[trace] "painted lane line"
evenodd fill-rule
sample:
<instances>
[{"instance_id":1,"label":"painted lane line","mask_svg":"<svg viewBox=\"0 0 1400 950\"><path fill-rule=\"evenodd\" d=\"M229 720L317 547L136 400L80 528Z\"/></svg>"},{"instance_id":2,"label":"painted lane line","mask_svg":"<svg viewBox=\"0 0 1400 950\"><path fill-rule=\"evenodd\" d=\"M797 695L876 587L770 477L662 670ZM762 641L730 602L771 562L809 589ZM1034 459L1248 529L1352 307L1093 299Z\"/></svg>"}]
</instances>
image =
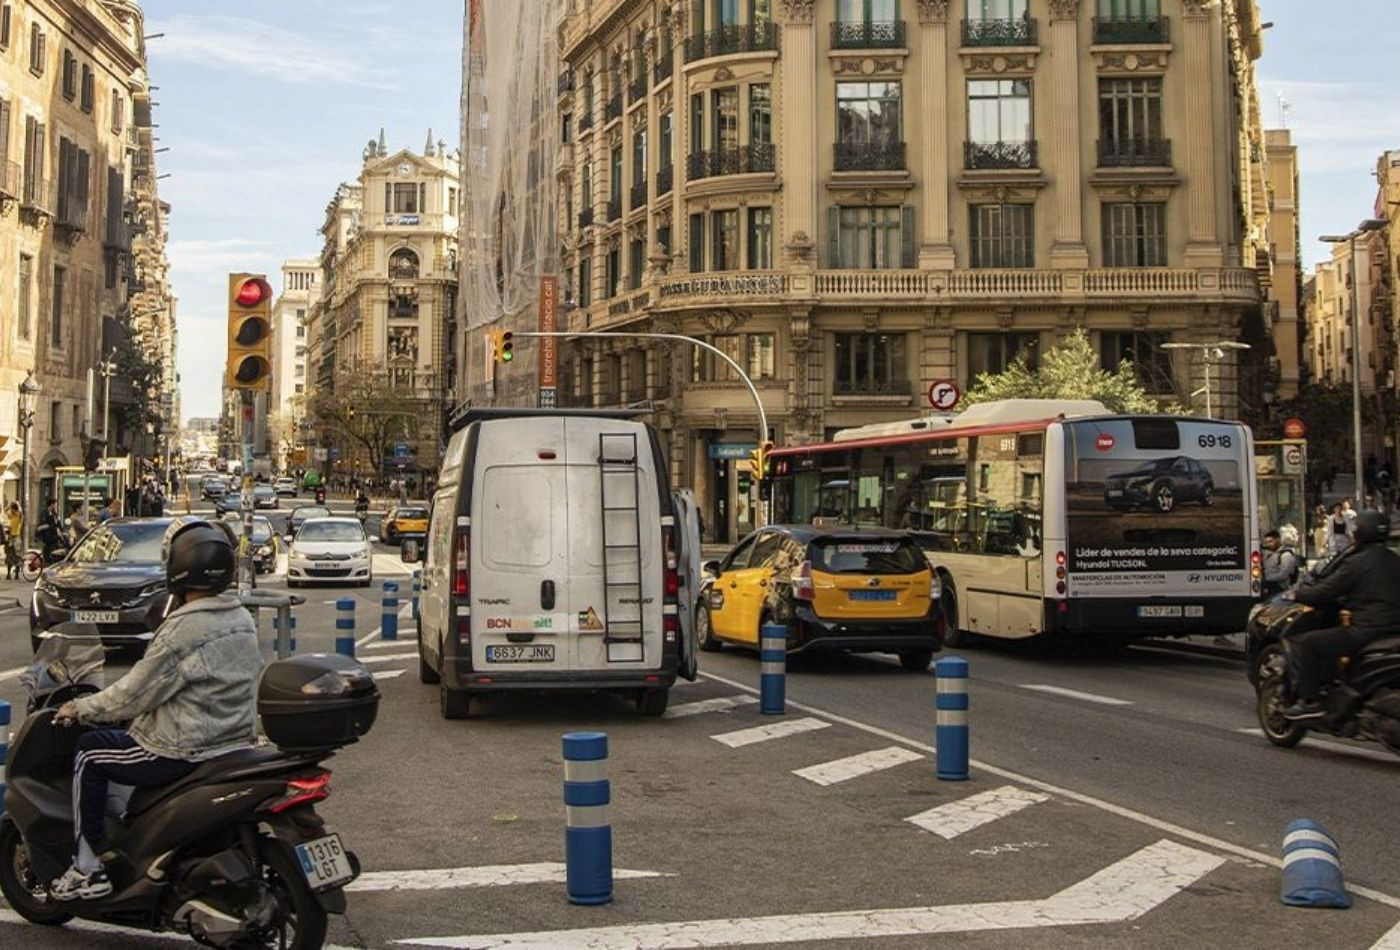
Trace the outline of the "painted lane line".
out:
<instances>
[{"instance_id":1,"label":"painted lane line","mask_svg":"<svg viewBox=\"0 0 1400 950\"><path fill-rule=\"evenodd\" d=\"M1163 839L1046 899L973 904L734 918L615 926L573 930L408 939L395 942L408 945L459 948L511 948L517 950L668 950L675 947L700 948L844 940L870 941L879 938L1119 923L1139 918L1224 864L1226 859Z\"/></svg>"},{"instance_id":2,"label":"painted lane line","mask_svg":"<svg viewBox=\"0 0 1400 950\"><path fill-rule=\"evenodd\" d=\"M1400 950L1400 924L1398 924L1381 937L1369 950Z\"/></svg>"},{"instance_id":3,"label":"painted lane line","mask_svg":"<svg viewBox=\"0 0 1400 950\"><path fill-rule=\"evenodd\" d=\"M829 727L830 723L813 718L794 719L727 733L710 736L715 740L730 747L735 748L812 731Z\"/></svg>"},{"instance_id":4,"label":"painted lane line","mask_svg":"<svg viewBox=\"0 0 1400 950\"><path fill-rule=\"evenodd\" d=\"M864 753L796 770L793 774L822 786L828 786L925 758L922 754L898 745Z\"/></svg>"},{"instance_id":5,"label":"painted lane line","mask_svg":"<svg viewBox=\"0 0 1400 950\"><path fill-rule=\"evenodd\" d=\"M356 658L362 663L367 664L387 663L418 659L417 651L410 653L406 653L385 655L381 654L365 657Z\"/></svg>"},{"instance_id":6,"label":"painted lane line","mask_svg":"<svg viewBox=\"0 0 1400 950\"><path fill-rule=\"evenodd\" d=\"M717 712L726 713L737 707L754 704L758 701L753 697L746 695L741 695L733 697L722 697L687 703L668 708L662 717L668 719L681 718L711 712Z\"/></svg>"},{"instance_id":7,"label":"painted lane line","mask_svg":"<svg viewBox=\"0 0 1400 950\"><path fill-rule=\"evenodd\" d=\"M30 667L25 666L3 671L0 671L0 682L18 676L23 673Z\"/></svg>"},{"instance_id":8,"label":"painted lane line","mask_svg":"<svg viewBox=\"0 0 1400 950\"><path fill-rule=\"evenodd\" d=\"M375 680L393 679L405 674L408 671L401 669L389 670L382 671L373 675Z\"/></svg>"},{"instance_id":9,"label":"painted lane line","mask_svg":"<svg viewBox=\"0 0 1400 950\"><path fill-rule=\"evenodd\" d=\"M178 942L188 945L189 938L180 934L150 932L103 923L74 920L63 925L63 931L81 932L110 935L117 935L144 940L167 942ZM32 929L34 925L23 919L19 914L4 907L0 907L0 924L10 924Z\"/></svg>"},{"instance_id":10,"label":"painted lane line","mask_svg":"<svg viewBox=\"0 0 1400 950\"><path fill-rule=\"evenodd\" d=\"M1021 688L1080 700L1103 705L1116 706L1132 706L1132 702L1090 693L1044 684L1020 684Z\"/></svg>"},{"instance_id":11,"label":"painted lane line","mask_svg":"<svg viewBox=\"0 0 1400 950\"><path fill-rule=\"evenodd\" d=\"M412 645L415 641L391 640L381 640L371 643L357 640L356 647L371 650L376 650L392 648L401 648L406 645ZM380 631L376 631L376 636Z\"/></svg>"},{"instance_id":12,"label":"painted lane line","mask_svg":"<svg viewBox=\"0 0 1400 950\"><path fill-rule=\"evenodd\" d=\"M906 821L949 840L983 825L1015 813L1031 805L1047 801L1049 797L1041 793L1029 791L1008 785L935 807L906 819Z\"/></svg>"},{"instance_id":13,"label":"painted lane line","mask_svg":"<svg viewBox=\"0 0 1400 950\"><path fill-rule=\"evenodd\" d=\"M377 627L370 632L356 641L356 648L364 646L381 635L381 628ZM396 641L387 641L392 643Z\"/></svg>"},{"instance_id":14,"label":"painted lane line","mask_svg":"<svg viewBox=\"0 0 1400 950\"><path fill-rule=\"evenodd\" d=\"M547 883L552 884L566 883L566 864L554 862L541 862L525 864L396 871L366 872L344 889L348 891L369 892L387 892L509 886ZM672 876L661 872L618 869L613 871L615 878L628 879L660 878Z\"/></svg>"},{"instance_id":15,"label":"painted lane line","mask_svg":"<svg viewBox=\"0 0 1400 950\"><path fill-rule=\"evenodd\" d=\"M1395 766L1400 766L1400 759L1392 754L1369 748L1348 745L1344 743L1314 739L1308 736L1300 742L1300 747L1322 750L1352 758L1371 760ZM1240 734L1263 738L1264 734L1262 729L1257 728L1243 728L1234 730Z\"/></svg>"},{"instance_id":16,"label":"painted lane line","mask_svg":"<svg viewBox=\"0 0 1400 950\"><path fill-rule=\"evenodd\" d=\"M973 758L969 764L982 772L1038 789L1051 795L1100 809L1108 813L1187 840L1275 868L1282 868L1279 856L1247 847L1096 797ZM797 710L821 716L832 721L931 754L936 752L931 744L867 723L788 698L787 705ZM1348 881L1349 892L1400 910L1400 897ZM700 672L699 676L717 683L758 695L758 689L736 680L710 673Z\"/></svg>"}]
</instances>

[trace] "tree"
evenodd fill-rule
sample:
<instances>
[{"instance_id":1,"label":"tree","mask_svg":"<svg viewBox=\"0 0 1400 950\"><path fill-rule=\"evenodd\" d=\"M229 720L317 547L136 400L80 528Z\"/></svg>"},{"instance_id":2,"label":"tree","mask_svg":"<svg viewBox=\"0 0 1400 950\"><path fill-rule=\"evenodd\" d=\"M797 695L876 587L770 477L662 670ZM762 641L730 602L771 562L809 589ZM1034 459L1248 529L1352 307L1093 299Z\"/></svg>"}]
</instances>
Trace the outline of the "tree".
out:
<instances>
[{"instance_id":1,"label":"tree","mask_svg":"<svg viewBox=\"0 0 1400 950\"><path fill-rule=\"evenodd\" d=\"M132 401L124 405L117 415L118 427L134 434L144 433L147 424L161 421L159 398L163 379L163 368L159 359L153 359L129 315L120 322L114 343L113 363L117 377L129 380L132 394Z\"/></svg>"},{"instance_id":2,"label":"tree","mask_svg":"<svg viewBox=\"0 0 1400 950\"><path fill-rule=\"evenodd\" d=\"M308 403L311 414L330 426L337 434L365 451L376 474L395 442L416 436L419 419L426 417L423 405L410 390L393 386L383 370L339 371L330 390L315 391Z\"/></svg>"},{"instance_id":3,"label":"tree","mask_svg":"<svg viewBox=\"0 0 1400 950\"><path fill-rule=\"evenodd\" d=\"M1325 477L1338 471L1350 473L1354 469L1352 387L1348 384L1311 383L1300 390L1297 396L1279 402L1271 414L1274 422L1257 432L1257 438L1282 439L1282 420L1296 417L1304 421L1307 429L1307 477L1309 491L1317 493ZM1362 399L1362 431L1377 431L1379 415L1374 399Z\"/></svg>"},{"instance_id":4,"label":"tree","mask_svg":"<svg viewBox=\"0 0 1400 950\"><path fill-rule=\"evenodd\" d=\"M1102 369L1085 329L1080 326L1061 342L1044 353L1037 368L1032 371L1020 357L1000 374L984 373L979 375L966 398L966 404L1020 398L1070 400L1098 400L1111 412L1129 414L1180 412L1180 406L1164 404L1145 390L1132 364L1124 360L1112 371Z\"/></svg>"}]
</instances>

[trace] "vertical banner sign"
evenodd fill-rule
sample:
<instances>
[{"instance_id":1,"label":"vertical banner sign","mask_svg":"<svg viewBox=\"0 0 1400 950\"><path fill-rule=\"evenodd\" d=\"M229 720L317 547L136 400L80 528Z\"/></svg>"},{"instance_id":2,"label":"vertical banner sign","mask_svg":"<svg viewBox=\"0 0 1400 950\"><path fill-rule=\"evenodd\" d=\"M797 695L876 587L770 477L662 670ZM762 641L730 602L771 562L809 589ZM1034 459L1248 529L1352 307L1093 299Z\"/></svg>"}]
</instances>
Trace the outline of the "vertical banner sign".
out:
<instances>
[{"instance_id":1,"label":"vertical banner sign","mask_svg":"<svg viewBox=\"0 0 1400 950\"><path fill-rule=\"evenodd\" d=\"M540 338L539 391L539 407L552 408L556 405L557 387L557 338L545 336ZM544 333L558 332L558 280L556 276L543 276L540 283L539 330Z\"/></svg>"}]
</instances>

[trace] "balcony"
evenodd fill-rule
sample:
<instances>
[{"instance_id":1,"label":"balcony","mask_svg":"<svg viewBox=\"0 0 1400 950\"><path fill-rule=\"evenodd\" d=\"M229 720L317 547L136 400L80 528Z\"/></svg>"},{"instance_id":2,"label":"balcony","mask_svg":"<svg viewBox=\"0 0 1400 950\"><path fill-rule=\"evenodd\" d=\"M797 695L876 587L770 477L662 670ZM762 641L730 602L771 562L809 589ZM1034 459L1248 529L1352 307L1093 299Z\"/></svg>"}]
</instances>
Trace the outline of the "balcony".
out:
<instances>
[{"instance_id":1,"label":"balcony","mask_svg":"<svg viewBox=\"0 0 1400 950\"><path fill-rule=\"evenodd\" d=\"M0 196L7 200L17 200L21 195L23 188L23 171L19 163L11 161L0 162Z\"/></svg>"},{"instance_id":2,"label":"balcony","mask_svg":"<svg viewBox=\"0 0 1400 950\"><path fill-rule=\"evenodd\" d=\"M580 211L577 217L578 225L580 229L593 225L594 221L594 210L591 206Z\"/></svg>"},{"instance_id":3,"label":"balcony","mask_svg":"<svg viewBox=\"0 0 1400 950\"><path fill-rule=\"evenodd\" d=\"M621 199L620 195L614 195L608 199L606 206L607 222L617 221L621 216Z\"/></svg>"},{"instance_id":4,"label":"balcony","mask_svg":"<svg viewBox=\"0 0 1400 950\"><path fill-rule=\"evenodd\" d=\"M908 380L898 379L881 380L867 379L848 380L836 379L833 383L833 396L897 396L908 397L911 393L911 387Z\"/></svg>"},{"instance_id":5,"label":"balcony","mask_svg":"<svg viewBox=\"0 0 1400 950\"><path fill-rule=\"evenodd\" d=\"M906 143L901 141L883 143L839 142L834 145L834 170L839 171L901 171L906 169Z\"/></svg>"},{"instance_id":6,"label":"balcony","mask_svg":"<svg viewBox=\"0 0 1400 950\"><path fill-rule=\"evenodd\" d=\"M1026 17L1011 19L964 19L962 25L962 46L967 47L1033 46L1037 44L1037 25L1036 20Z\"/></svg>"},{"instance_id":7,"label":"balcony","mask_svg":"<svg viewBox=\"0 0 1400 950\"><path fill-rule=\"evenodd\" d=\"M729 147L714 151L703 151L690 154L687 161L687 178L692 181L726 175L754 173L772 173L775 169L775 149L770 143L757 143L740 147Z\"/></svg>"},{"instance_id":8,"label":"balcony","mask_svg":"<svg viewBox=\"0 0 1400 950\"><path fill-rule=\"evenodd\" d=\"M645 69L643 68L638 76L629 84L628 91L628 105L633 104L643 99L647 93L649 84Z\"/></svg>"},{"instance_id":9,"label":"balcony","mask_svg":"<svg viewBox=\"0 0 1400 950\"><path fill-rule=\"evenodd\" d=\"M580 133L589 130L593 127L593 115L590 103L580 112L577 121L577 128Z\"/></svg>"},{"instance_id":10,"label":"balcony","mask_svg":"<svg viewBox=\"0 0 1400 950\"><path fill-rule=\"evenodd\" d=\"M657 171L656 180L656 194L659 196L669 194L673 187L674 171L674 167L669 165Z\"/></svg>"},{"instance_id":11,"label":"balcony","mask_svg":"<svg viewBox=\"0 0 1400 950\"><path fill-rule=\"evenodd\" d=\"M46 215L51 213L50 192L50 183L48 179L26 174L23 179L23 192L21 205L23 209Z\"/></svg>"},{"instance_id":12,"label":"balcony","mask_svg":"<svg viewBox=\"0 0 1400 950\"><path fill-rule=\"evenodd\" d=\"M716 56L750 52L773 51L778 50L778 30L772 23L750 24L724 26L708 32L687 37L684 46L685 63Z\"/></svg>"},{"instance_id":13,"label":"balcony","mask_svg":"<svg viewBox=\"0 0 1400 950\"><path fill-rule=\"evenodd\" d=\"M623 107L623 101L620 91L607 101L605 105L604 114L605 122L618 118L622 115Z\"/></svg>"},{"instance_id":14,"label":"balcony","mask_svg":"<svg viewBox=\"0 0 1400 950\"><path fill-rule=\"evenodd\" d=\"M674 61L671 53L672 45L672 37L664 34L658 48L662 51L653 66L653 79L655 84L659 84L672 76Z\"/></svg>"},{"instance_id":15,"label":"balcony","mask_svg":"<svg viewBox=\"0 0 1400 950\"><path fill-rule=\"evenodd\" d=\"M831 48L835 50L903 48L906 44L905 37L905 23L901 20L893 21L873 21L835 22L831 23Z\"/></svg>"},{"instance_id":16,"label":"balcony","mask_svg":"<svg viewBox=\"0 0 1400 950\"><path fill-rule=\"evenodd\" d=\"M1171 167L1172 163L1171 141L1166 139L1129 138L1098 140L1098 163L1100 167Z\"/></svg>"},{"instance_id":17,"label":"balcony","mask_svg":"<svg viewBox=\"0 0 1400 950\"><path fill-rule=\"evenodd\" d=\"M575 77L572 70L566 70L560 73L557 82L557 93L561 95L565 93L574 91L575 87Z\"/></svg>"},{"instance_id":18,"label":"balcony","mask_svg":"<svg viewBox=\"0 0 1400 950\"><path fill-rule=\"evenodd\" d=\"M1164 44L1170 42L1169 19L1164 16L1152 18L1107 18L1095 17L1093 21L1093 43L1098 44L1113 45Z\"/></svg>"},{"instance_id":19,"label":"balcony","mask_svg":"<svg viewBox=\"0 0 1400 950\"><path fill-rule=\"evenodd\" d=\"M1003 169L1032 169L1038 167L1037 154L1037 143L1034 139L1024 142L995 142L987 143L965 142L965 168L971 170Z\"/></svg>"},{"instance_id":20,"label":"balcony","mask_svg":"<svg viewBox=\"0 0 1400 950\"><path fill-rule=\"evenodd\" d=\"M630 190L629 201L629 209L634 210L645 206L647 202L648 193L646 181L641 181L634 184Z\"/></svg>"}]
</instances>

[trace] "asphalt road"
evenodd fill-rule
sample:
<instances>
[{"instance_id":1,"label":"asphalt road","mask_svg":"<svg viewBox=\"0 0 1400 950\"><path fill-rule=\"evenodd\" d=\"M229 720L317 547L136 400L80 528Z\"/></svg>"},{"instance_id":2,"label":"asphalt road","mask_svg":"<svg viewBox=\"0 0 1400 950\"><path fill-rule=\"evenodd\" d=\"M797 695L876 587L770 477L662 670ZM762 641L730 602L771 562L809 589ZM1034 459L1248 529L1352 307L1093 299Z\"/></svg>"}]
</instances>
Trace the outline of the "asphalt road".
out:
<instances>
[{"instance_id":1,"label":"asphalt road","mask_svg":"<svg viewBox=\"0 0 1400 950\"><path fill-rule=\"evenodd\" d=\"M971 661L973 772L967 783L938 782L931 752L934 679L878 657L793 660L786 716L761 716L755 703L758 659L737 649L702 656L702 680L675 688L669 718L647 719L613 696L510 696L475 704L469 722L441 721L434 688L417 683L411 619L403 619L404 644L367 640L359 652L380 678L384 701L373 733L332 760L334 794L320 809L368 869L344 918L333 919L330 941L339 946L641 946L982 947L1395 947L1400 934L1399 886L1397 785L1400 763L1373 747L1334 742L1278 751L1253 734L1252 696L1237 660L1159 644L1096 656L981 646L961 653ZM610 735L616 889L612 905L590 908L568 905L558 863L563 860L561 732L598 728ZM1349 883L1365 894L1346 912L1293 910L1279 905L1276 861L1283 825L1295 817L1316 818L1340 839ZM331 649L334 598L356 597L361 638L378 626L378 590L308 590L297 631L301 651ZM0 907L0 945L7 947L155 947L160 939L80 930L44 931L12 923ZM24 613L0 613L0 698L18 701L14 672L29 655ZM747 730L775 726L792 732L759 740ZM383 580L396 557L385 548L375 567Z\"/></svg>"}]
</instances>

